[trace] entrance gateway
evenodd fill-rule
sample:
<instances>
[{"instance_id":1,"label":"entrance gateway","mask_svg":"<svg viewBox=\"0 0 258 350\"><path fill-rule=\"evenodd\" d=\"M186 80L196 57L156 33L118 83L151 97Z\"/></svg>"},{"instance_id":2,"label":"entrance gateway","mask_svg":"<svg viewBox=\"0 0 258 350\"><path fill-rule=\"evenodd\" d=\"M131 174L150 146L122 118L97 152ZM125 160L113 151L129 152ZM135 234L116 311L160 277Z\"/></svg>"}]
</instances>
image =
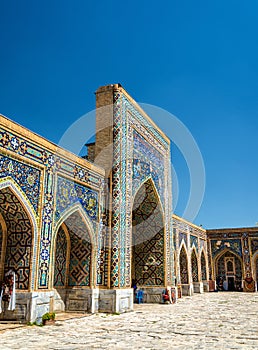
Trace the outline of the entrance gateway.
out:
<instances>
[{"instance_id":1,"label":"entrance gateway","mask_svg":"<svg viewBox=\"0 0 258 350\"><path fill-rule=\"evenodd\" d=\"M8 303L2 300L0 318L33 322L41 317L46 311L113 312L122 312L133 309L133 298L132 279L144 292L144 302L161 303L162 291L168 286L176 289L179 295L189 295L211 290L219 273L226 277L229 286L240 284L244 290L252 291L252 279L257 281L257 243L257 228L213 230L206 230L172 214L172 187L170 167L171 152L169 139L123 88L118 84L100 87L96 92L96 139L88 145L87 159L78 157L31 132L5 117L0 115L0 280L4 282L7 272L15 272L16 304L15 310L8 310Z\"/></svg>"}]
</instances>

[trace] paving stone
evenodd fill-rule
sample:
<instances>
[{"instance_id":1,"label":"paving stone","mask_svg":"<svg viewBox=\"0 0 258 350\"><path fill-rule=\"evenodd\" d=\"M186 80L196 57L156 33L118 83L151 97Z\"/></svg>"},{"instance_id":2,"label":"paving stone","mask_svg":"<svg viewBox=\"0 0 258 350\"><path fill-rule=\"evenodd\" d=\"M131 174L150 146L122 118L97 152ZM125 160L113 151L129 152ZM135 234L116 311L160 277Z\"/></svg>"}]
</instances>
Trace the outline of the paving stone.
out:
<instances>
[{"instance_id":1,"label":"paving stone","mask_svg":"<svg viewBox=\"0 0 258 350\"><path fill-rule=\"evenodd\" d=\"M11 329L0 333L0 350L19 349L41 349L62 350L97 349L210 349L258 349L258 325L257 321L258 307L258 301L257 294L229 292L196 294L192 297L179 299L176 305L145 304L135 305L135 311L119 315L96 314L92 315L81 315L73 319L65 320L65 314L55 325L46 327L27 327Z\"/></svg>"}]
</instances>

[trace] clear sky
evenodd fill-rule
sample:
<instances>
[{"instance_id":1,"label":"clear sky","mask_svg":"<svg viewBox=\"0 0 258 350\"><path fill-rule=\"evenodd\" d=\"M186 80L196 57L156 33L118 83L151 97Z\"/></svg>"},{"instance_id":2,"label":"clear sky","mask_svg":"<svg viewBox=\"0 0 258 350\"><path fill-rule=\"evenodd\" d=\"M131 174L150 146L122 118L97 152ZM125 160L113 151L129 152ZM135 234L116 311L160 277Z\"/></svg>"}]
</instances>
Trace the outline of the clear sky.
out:
<instances>
[{"instance_id":1,"label":"clear sky","mask_svg":"<svg viewBox=\"0 0 258 350\"><path fill-rule=\"evenodd\" d=\"M94 91L100 86L119 82L137 101L161 107L178 117L190 131L198 144L204 160L206 172L206 191L202 206L195 223L207 228L247 226L255 226L258 221L258 136L258 2L254 0L242 1L237 0L195 1L175 0L161 1L89 1L85 0L69 1L6 1L0 0L0 43L1 47L0 62L0 112L10 118L52 141L57 143L67 128L78 118L95 107ZM182 214L189 191L189 176L186 165L176 147L173 147L173 160L179 181L179 200L176 210L176 214Z\"/></svg>"}]
</instances>

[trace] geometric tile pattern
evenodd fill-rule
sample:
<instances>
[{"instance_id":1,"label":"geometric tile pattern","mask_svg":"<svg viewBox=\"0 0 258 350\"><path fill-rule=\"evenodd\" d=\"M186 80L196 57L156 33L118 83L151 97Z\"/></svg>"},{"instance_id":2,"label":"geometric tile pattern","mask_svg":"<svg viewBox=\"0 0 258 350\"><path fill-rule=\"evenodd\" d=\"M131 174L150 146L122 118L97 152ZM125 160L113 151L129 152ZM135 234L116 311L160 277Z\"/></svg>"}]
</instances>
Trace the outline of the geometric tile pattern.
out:
<instances>
[{"instance_id":1,"label":"geometric tile pattern","mask_svg":"<svg viewBox=\"0 0 258 350\"><path fill-rule=\"evenodd\" d=\"M223 250L226 249L228 249L240 256L242 256L242 248L241 239L232 239L234 240L226 239L220 239L218 240L211 240L211 246L212 256L213 258Z\"/></svg>"},{"instance_id":2,"label":"geometric tile pattern","mask_svg":"<svg viewBox=\"0 0 258 350\"><path fill-rule=\"evenodd\" d=\"M70 262L69 266L69 270L68 285L71 286L90 286L90 280L91 258L91 244L88 239L82 238L73 232L74 231L69 230L71 242Z\"/></svg>"},{"instance_id":3,"label":"geometric tile pattern","mask_svg":"<svg viewBox=\"0 0 258 350\"><path fill-rule=\"evenodd\" d=\"M56 206L56 219L58 219L62 213L62 212L66 210L76 202L82 203L81 204L90 219L95 220L98 218L98 193L87 187L78 184L65 178L59 176L57 180Z\"/></svg>"},{"instance_id":4,"label":"geometric tile pattern","mask_svg":"<svg viewBox=\"0 0 258 350\"><path fill-rule=\"evenodd\" d=\"M258 239L253 239L255 238L251 239L251 249L253 256L258 250Z\"/></svg>"},{"instance_id":5,"label":"geometric tile pattern","mask_svg":"<svg viewBox=\"0 0 258 350\"><path fill-rule=\"evenodd\" d=\"M206 261L205 257L204 252L202 252L201 257L201 266L202 280L207 280L206 265Z\"/></svg>"},{"instance_id":6,"label":"geometric tile pattern","mask_svg":"<svg viewBox=\"0 0 258 350\"><path fill-rule=\"evenodd\" d=\"M70 254L69 268L68 285L71 286L89 286L90 282L91 256L92 248L91 239L86 225L83 221L82 218L78 212L75 212L68 217L65 221L65 224L68 230L70 237L70 245L71 243Z\"/></svg>"},{"instance_id":7,"label":"geometric tile pattern","mask_svg":"<svg viewBox=\"0 0 258 350\"><path fill-rule=\"evenodd\" d=\"M137 193L134 201L132 217L133 232L132 237L132 252L133 250L132 260L134 275L133 277L136 281L137 285L151 286L158 285L164 285L164 230L163 217L160 204L155 191L152 180L147 180L141 187Z\"/></svg>"},{"instance_id":8,"label":"geometric tile pattern","mask_svg":"<svg viewBox=\"0 0 258 350\"><path fill-rule=\"evenodd\" d=\"M67 251L68 247L67 246L67 242L66 235L62 227L60 227L57 234L56 241L55 257L54 264L54 280L53 284L55 287L66 286L66 269Z\"/></svg>"},{"instance_id":9,"label":"geometric tile pattern","mask_svg":"<svg viewBox=\"0 0 258 350\"><path fill-rule=\"evenodd\" d=\"M193 282L198 282L198 263L196 254L194 249L193 248L191 255L191 262L192 272L192 276Z\"/></svg>"},{"instance_id":10,"label":"geometric tile pattern","mask_svg":"<svg viewBox=\"0 0 258 350\"><path fill-rule=\"evenodd\" d=\"M17 281L16 285L18 289L29 289L30 268L32 245L32 227L27 214L20 202L8 187L0 190L0 211L5 221L7 229L7 240L5 252L5 262L4 268L5 272L11 269L15 271L17 277Z\"/></svg>"},{"instance_id":11,"label":"geometric tile pattern","mask_svg":"<svg viewBox=\"0 0 258 350\"><path fill-rule=\"evenodd\" d=\"M169 173L170 147L168 143L161 134L149 121L144 115L140 113L121 91L114 91L113 122L113 143L112 200L112 213L111 270L111 285L115 287L130 287L131 283L131 248L132 228L130 223L132 212L132 196L147 179L151 177L160 196L162 198L162 188L166 189L168 194L170 192L168 187L171 182ZM171 219L172 211L172 204L171 197L166 196L162 202L162 205L165 209L163 216L166 245L166 250L164 253L167 268L166 275L166 280L170 285L172 276L173 256L173 243ZM158 175L161 174L160 169L163 169L163 175Z\"/></svg>"},{"instance_id":12,"label":"geometric tile pattern","mask_svg":"<svg viewBox=\"0 0 258 350\"><path fill-rule=\"evenodd\" d=\"M186 247L187 247L187 237L185 233L181 232L179 232L179 247L180 247L182 240L184 242Z\"/></svg>"},{"instance_id":13,"label":"geometric tile pattern","mask_svg":"<svg viewBox=\"0 0 258 350\"><path fill-rule=\"evenodd\" d=\"M69 233L69 245L67 239L67 238L62 226L59 228L56 240L55 263L55 269L54 284L56 287L61 286L90 286L91 266L91 260L92 248L91 239L87 228L78 211L76 211L67 218L64 223ZM67 264L69 266L67 271L66 268ZM68 250L68 246L70 246L69 252Z\"/></svg>"},{"instance_id":14,"label":"geometric tile pattern","mask_svg":"<svg viewBox=\"0 0 258 350\"><path fill-rule=\"evenodd\" d=\"M195 247L197 252L198 252L198 238L196 236L190 235L190 245L191 249L193 246Z\"/></svg>"},{"instance_id":15,"label":"geometric tile pattern","mask_svg":"<svg viewBox=\"0 0 258 350\"><path fill-rule=\"evenodd\" d=\"M155 186L160 196L162 203L164 203L164 168L163 170L164 162L164 158L161 153L151 146L139 133L134 130L133 133L133 140L134 144L133 155L133 175L132 173L133 180L133 184L132 195L134 196L135 192L140 184L146 181L147 178L151 176L155 184Z\"/></svg>"},{"instance_id":16,"label":"geometric tile pattern","mask_svg":"<svg viewBox=\"0 0 258 350\"><path fill-rule=\"evenodd\" d=\"M184 246L182 246L180 253L179 259L180 267L180 274L181 284L188 284L188 268L187 255Z\"/></svg>"},{"instance_id":17,"label":"geometric tile pattern","mask_svg":"<svg viewBox=\"0 0 258 350\"><path fill-rule=\"evenodd\" d=\"M24 163L16 161L8 157L0 155L0 178L6 177L8 176L13 178L23 191L26 195L34 209L37 214L39 205L40 179L40 170L34 167L26 165Z\"/></svg>"},{"instance_id":18,"label":"geometric tile pattern","mask_svg":"<svg viewBox=\"0 0 258 350\"><path fill-rule=\"evenodd\" d=\"M246 278L250 277L252 273L251 272L251 263L250 254L249 239L248 234L246 231L242 236L242 243L243 241L242 248L243 260L244 266L244 270L245 278Z\"/></svg>"},{"instance_id":19,"label":"geometric tile pattern","mask_svg":"<svg viewBox=\"0 0 258 350\"><path fill-rule=\"evenodd\" d=\"M64 155L46 149L44 145L33 141L14 132L7 131L4 127L0 126L0 148L3 149L4 155L0 159L0 177L12 177L16 183L27 196L35 211L41 215L41 230L39 246L40 252L40 257L38 265L32 264L33 271L32 276L38 272L38 288L47 290L49 281L49 273L50 255L52 240L53 223L55 219L55 214L60 214L54 212L55 191L56 187L55 179L57 173L73 181L77 181L83 185L90 186L91 190L95 189L97 193L103 193L103 176L93 169L73 163L75 162ZM96 196L85 201L80 195L80 188L75 186L79 191L77 196L93 222L93 227L95 224L94 220L98 214L94 203ZM14 154L24 159L27 164L18 161L16 157L14 158ZM42 185L43 192L40 194L40 183L43 178L43 168L44 170L44 181ZM39 165L38 169L35 164ZM12 153L12 157L8 156ZM34 165L26 165L29 163ZM99 233L95 232L96 236ZM100 205L99 200L97 204Z\"/></svg>"}]
</instances>

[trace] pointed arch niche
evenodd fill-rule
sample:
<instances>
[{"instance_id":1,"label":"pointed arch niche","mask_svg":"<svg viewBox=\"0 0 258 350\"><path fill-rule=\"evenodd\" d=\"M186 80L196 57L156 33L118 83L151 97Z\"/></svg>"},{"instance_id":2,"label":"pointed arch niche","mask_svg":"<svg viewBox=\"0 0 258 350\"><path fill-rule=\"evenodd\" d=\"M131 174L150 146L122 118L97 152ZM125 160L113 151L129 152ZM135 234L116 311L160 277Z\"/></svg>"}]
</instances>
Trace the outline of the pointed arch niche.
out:
<instances>
[{"instance_id":1,"label":"pointed arch niche","mask_svg":"<svg viewBox=\"0 0 258 350\"><path fill-rule=\"evenodd\" d=\"M240 257L229 249L224 250L216 257L215 264L216 281L219 290L230 290L228 291L237 290L241 290L242 286L242 262Z\"/></svg>"},{"instance_id":2,"label":"pointed arch niche","mask_svg":"<svg viewBox=\"0 0 258 350\"><path fill-rule=\"evenodd\" d=\"M18 190L18 186L9 182L1 183L0 192L0 246L1 250L0 259L0 279L3 279L4 274L10 270L14 271L16 276L16 290L28 290L33 289L33 282L35 277L31 271L34 241L34 237L37 233L35 216L27 209L28 203L25 197L23 198L21 191Z\"/></svg>"},{"instance_id":3,"label":"pointed arch niche","mask_svg":"<svg viewBox=\"0 0 258 350\"><path fill-rule=\"evenodd\" d=\"M87 311L89 307L86 296L84 300L78 296L78 293L85 296L89 294L89 290L94 286L94 269L95 245L93 239L93 232L88 222L82 209L75 207L63 216L58 225L55 235L53 251L53 286L56 291L55 310L82 311ZM58 300L60 301L58 305Z\"/></svg>"},{"instance_id":4,"label":"pointed arch niche","mask_svg":"<svg viewBox=\"0 0 258 350\"><path fill-rule=\"evenodd\" d=\"M152 179L149 179L144 182L137 192L134 199L132 211L132 251L131 278L136 282L137 286L164 286L164 220L162 208L159 197Z\"/></svg>"},{"instance_id":5,"label":"pointed arch niche","mask_svg":"<svg viewBox=\"0 0 258 350\"><path fill-rule=\"evenodd\" d=\"M188 262L186 250L184 245L182 245L180 252L179 258L180 274L180 283L183 284L187 284L189 283L188 270Z\"/></svg>"}]
</instances>

